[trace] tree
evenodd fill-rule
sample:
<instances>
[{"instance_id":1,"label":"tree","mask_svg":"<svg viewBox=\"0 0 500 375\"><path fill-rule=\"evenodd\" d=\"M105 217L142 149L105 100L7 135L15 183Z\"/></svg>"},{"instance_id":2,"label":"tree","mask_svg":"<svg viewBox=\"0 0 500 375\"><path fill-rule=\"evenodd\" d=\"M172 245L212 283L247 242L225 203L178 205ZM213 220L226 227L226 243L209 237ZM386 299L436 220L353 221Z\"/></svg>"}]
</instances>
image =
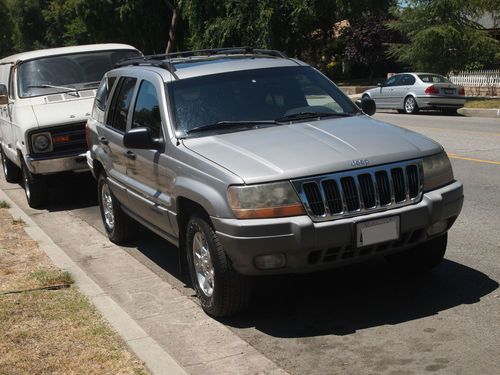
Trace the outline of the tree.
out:
<instances>
[{"instance_id":1,"label":"tree","mask_svg":"<svg viewBox=\"0 0 500 375\"><path fill-rule=\"evenodd\" d=\"M9 54L12 50L11 39L12 29L12 25L10 19L10 15L6 3L0 1L0 18L3 22L0 22L0 58Z\"/></svg>"},{"instance_id":2,"label":"tree","mask_svg":"<svg viewBox=\"0 0 500 375\"><path fill-rule=\"evenodd\" d=\"M182 5L183 0L178 0L177 5L174 5L170 0L164 0L166 5L172 13L172 17L171 19L169 31L169 36L166 51L168 53L172 52L176 42L178 24L180 20Z\"/></svg>"},{"instance_id":3,"label":"tree","mask_svg":"<svg viewBox=\"0 0 500 375\"><path fill-rule=\"evenodd\" d=\"M468 64L484 65L494 60L500 49L500 43L489 35L481 26L474 21L487 11L493 11L498 12L498 1L482 0L408 0L405 7L393 9L394 21L389 22L388 27L400 33L407 39L407 43L392 44L389 48L389 55L410 66L415 70L430 71L445 74L453 70L463 70ZM492 8L496 3L496 9Z\"/></svg>"}]
</instances>

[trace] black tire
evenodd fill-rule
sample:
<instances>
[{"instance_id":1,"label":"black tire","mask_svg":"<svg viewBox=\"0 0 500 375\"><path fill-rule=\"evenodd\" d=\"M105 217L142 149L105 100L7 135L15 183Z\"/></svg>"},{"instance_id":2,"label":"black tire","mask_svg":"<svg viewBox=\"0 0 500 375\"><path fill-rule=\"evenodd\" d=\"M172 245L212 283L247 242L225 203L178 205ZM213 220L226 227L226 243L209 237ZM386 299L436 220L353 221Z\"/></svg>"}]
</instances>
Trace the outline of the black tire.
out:
<instances>
[{"instance_id":1,"label":"black tire","mask_svg":"<svg viewBox=\"0 0 500 375\"><path fill-rule=\"evenodd\" d=\"M439 265L443 259L447 248L447 233L423 243L405 251L387 256L386 258L390 265L395 267L399 272L420 273L428 271Z\"/></svg>"},{"instance_id":2,"label":"black tire","mask_svg":"<svg viewBox=\"0 0 500 375\"><path fill-rule=\"evenodd\" d=\"M249 277L239 274L233 269L229 260L213 228L206 217L200 214L194 214L188 222L186 230L186 250L188 265L192 282L203 309L209 315L215 317L224 317L233 315L246 309L250 303L251 293L251 281ZM201 238L209 253L208 261L212 267L212 275L211 279L212 293L208 293L203 290L199 280L194 261L194 251L195 235L201 234Z\"/></svg>"},{"instance_id":3,"label":"black tire","mask_svg":"<svg viewBox=\"0 0 500 375\"><path fill-rule=\"evenodd\" d=\"M101 173L98 178L98 197L101 216L106 233L109 239L113 242L118 244L126 242L132 239L136 235L138 228L138 223L130 217L122 210L121 205L112 192L107 181L106 173ZM104 201L106 201L108 205L106 205Z\"/></svg>"},{"instance_id":4,"label":"black tire","mask_svg":"<svg viewBox=\"0 0 500 375\"><path fill-rule=\"evenodd\" d=\"M413 96L407 96L404 101L404 112L407 114L416 114L420 111L419 110L416 100Z\"/></svg>"},{"instance_id":5,"label":"black tire","mask_svg":"<svg viewBox=\"0 0 500 375\"><path fill-rule=\"evenodd\" d=\"M31 173L24 162L21 169L22 175L22 181L26 196L28 204L31 208L40 208L46 204L48 200L48 190L47 177L43 175L35 174Z\"/></svg>"},{"instance_id":6,"label":"black tire","mask_svg":"<svg viewBox=\"0 0 500 375\"><path fill-rule=\"evenodd\" d=\"M10 183L15 183L20 181L21 177L21 171L19 167L6 157L4 153L2 148L0 146L0 156L1 160L2 168L6 181Z\"/></svg>"}]
</instances>

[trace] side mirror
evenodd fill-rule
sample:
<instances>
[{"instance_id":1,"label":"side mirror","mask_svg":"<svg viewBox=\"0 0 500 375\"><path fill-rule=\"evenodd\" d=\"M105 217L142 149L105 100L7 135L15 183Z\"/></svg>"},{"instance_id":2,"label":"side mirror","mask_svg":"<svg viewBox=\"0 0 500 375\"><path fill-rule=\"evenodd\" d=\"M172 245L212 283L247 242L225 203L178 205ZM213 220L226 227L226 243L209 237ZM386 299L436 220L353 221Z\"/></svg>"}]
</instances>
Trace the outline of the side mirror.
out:
<instances>
[{"instance_id":1,"label":"side mirror","mask_svg":"<svg viewBox=\"0 0 500 375\"><path fill-rule=\"evenodd\" d=\"M361 100L361 104L360 106L363 112L368 115L371 116L376 113L376 104L374 100L372 99L365 98Z\"/></svg>"},{"instance_id":2,"label":"side mirror","mask_svg":"<svg viewBox=\"0 0 500 375\"><path fill-rule=\"evenodd\" d=\"M383 83L382 82L378 82L377 85L379 87L383 87Z\"/></svg>"},{"instance_id":3,"label":"side mirror","mask_svg":"<svg viewBox=\"0 0 500 375\"><path fill-rule=\"evenodd\" d=\"M9 102L7 87L3 84L0 84L0 105L7 105Z\"/></svg>"},{"instance_id":4,"label":"side mirror","mask_svg":"<svg viewBox=\"0 0 500 375\"><path fill-rule=\"evenodd\" d=\"M150 129L145 127L138 127L140 128L135 128L128 131L124 134L123 141L124 147L134 149L149 149L160 150L163 146L161 141L157 139L153 138L152 134Z\"/></svg>"}]
</instances>

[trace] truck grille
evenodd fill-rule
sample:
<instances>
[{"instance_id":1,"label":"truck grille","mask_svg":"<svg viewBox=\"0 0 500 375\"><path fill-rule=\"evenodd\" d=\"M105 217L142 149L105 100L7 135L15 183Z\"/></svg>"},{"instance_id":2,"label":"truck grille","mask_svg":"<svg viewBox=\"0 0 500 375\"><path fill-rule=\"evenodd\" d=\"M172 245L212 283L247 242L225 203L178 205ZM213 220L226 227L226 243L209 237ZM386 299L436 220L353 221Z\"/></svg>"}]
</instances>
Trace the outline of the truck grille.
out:
<instances>
[{"instance_id":1,"label":"truck grille","mask_svg":"<svg viewBox=\"0 0 500 375\"><path fill-rule=\"evenodd\" d=\"M406 162L336 173L292 181L309 215L316 221L324 221L338 218L355 216L400 207L419 202L422 197L422 160L414 160Z\"/></svg>"},{"instance_id":2,"label":"truck grille","mask_svg":"<svg viewBox=\"0 0 500 375\"><path fill-rule=\"evenodd\" d=\"M84 153L87 149L85 134L85 128L86 122L80 122L78 123L69 124L50 128L44 128L38 129L30 133L29 137L35 134L40 133L49 132L52 138L52 146L50 151L41 153L39 154L45 156L73 153ZM33 147L31 145L32 152L34 152Z\"/></svg>"}]
</instances>

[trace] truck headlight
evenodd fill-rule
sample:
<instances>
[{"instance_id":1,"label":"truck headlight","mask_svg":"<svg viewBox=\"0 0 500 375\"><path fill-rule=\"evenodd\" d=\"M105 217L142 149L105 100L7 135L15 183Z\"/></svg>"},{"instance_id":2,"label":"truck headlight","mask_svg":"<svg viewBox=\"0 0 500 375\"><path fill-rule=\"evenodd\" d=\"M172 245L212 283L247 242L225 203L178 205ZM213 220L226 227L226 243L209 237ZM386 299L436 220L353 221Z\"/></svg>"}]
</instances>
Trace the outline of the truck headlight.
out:
<instances>
[{"instance_id":1,"label":"truck headlight","mask_svg":"<svg viewBox=\"0 0 500 375\"><path fill-rule=\"evenodd\" d=\"M273 183L257 185L241 186L230 186L228 190L228 197L229 203L236 217L240 219L272 218L281 217L296 216L305 214L304 208L297 194L289 182L280 182L278 183Z\"/></svg>"},{"instance_id":2,"label":"truck headlight","mask_svg":"<svg viewBox=\"0 0 500 375\"><path fill-rule=\"evenodd\" d=\"M424 191L428 191L436 189L445 185L453 181L453 172L451 164L447 155L444 151L442 153L428 157L423 159Z\"/></svg>"},{"instance_id":3,"label":"truck headlight","mask_svg":"<svg viewBox=\"0 0 500 375\"><path fill-rule=\"evenodd\" d=\"M40 133L32 135L32 139L33 151L36 152L46 152L51 150L52 144L51 137L50 133Z\"/></svg>"}]
</instances>

